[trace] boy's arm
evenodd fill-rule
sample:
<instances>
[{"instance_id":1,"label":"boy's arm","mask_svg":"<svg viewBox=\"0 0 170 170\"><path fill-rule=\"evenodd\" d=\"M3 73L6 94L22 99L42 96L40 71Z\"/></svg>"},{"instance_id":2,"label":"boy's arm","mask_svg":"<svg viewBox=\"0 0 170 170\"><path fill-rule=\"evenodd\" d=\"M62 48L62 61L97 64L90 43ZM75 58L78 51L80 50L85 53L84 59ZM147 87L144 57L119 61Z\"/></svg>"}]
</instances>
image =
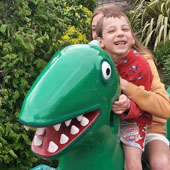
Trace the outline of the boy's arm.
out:
<instances>
[{"instance_id":1,"label":"boy's arm","mask_svg":"<svg viewBox=\"0 0 170 170\"><path fill-rule=\"evenodd\" d=\"M134 101L131 100L130 103L130 109L123 113L120 118L121 118L121 120L131 119L136 118L138 118L142 113L141 109L136 105Z\"/></svg>"},{"instance_id":2,"label":"boy's arm","mask_svg":"<svg viewBox=\"0 0 170 170\"><path fill-rule=\"evenodd\" d=\"M170 117L170 102L169 97L165 89L164 84L161 83L157 69L154 63L152 58L149 56L145 56L149 64L153 75L154 75L150 91L146 91L144 87L143 86L139 86L139 87L134 84L127 82L126 80L122 83L121 87L124 94L128 96L127 97L135 101L136 104L143 110L155 116L158 116L162 118L166 119Z\"/></svg>"},{"instance_id":3,"label":"boy's arm","mask_svg":"<svg viewBox=\"0 0 170 170\"><path fill-rule=\"evenodd\" d=\"M151 84L152 84L153 76L151 72L150 68L148 64L143 64L143 67L139 67L140 69L136 71L133 75L134 79L133 83L138 85L142 85L146 90L150 90ZM130 105L130 109L128 113L124 114L121 115L121 119L127 119L136 118L142 115L143 111L135 102L136 101L131 100ZM141 78L140 76L141 74Z\"/></svg>"}]
</instances>

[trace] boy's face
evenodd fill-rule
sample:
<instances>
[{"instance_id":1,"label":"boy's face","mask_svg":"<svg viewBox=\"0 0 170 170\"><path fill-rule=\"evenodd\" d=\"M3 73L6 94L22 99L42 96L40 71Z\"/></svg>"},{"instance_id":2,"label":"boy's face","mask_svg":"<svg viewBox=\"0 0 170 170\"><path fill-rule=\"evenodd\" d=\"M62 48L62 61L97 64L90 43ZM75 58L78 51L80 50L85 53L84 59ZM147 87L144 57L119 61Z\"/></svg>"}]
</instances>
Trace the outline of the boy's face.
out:
<instances>
[{"instance_id":1,"label":"boy's face","mask_svg":"<svg viewBox=\"0 0 170 170\"><path fill-rule=\"evenodd\" d=\"M103 22L103 30L102 35L103 33L103 38L100 38L100 42L101 48L102 48L112 57L113 61L115 58L120 59L124 57L128 54L129 50L135 42L134 38L133 38L130 26L126 18L122 16L123 17L117 18L112 17L110 18L105 18Z\"/></svg>"}]
</instances>

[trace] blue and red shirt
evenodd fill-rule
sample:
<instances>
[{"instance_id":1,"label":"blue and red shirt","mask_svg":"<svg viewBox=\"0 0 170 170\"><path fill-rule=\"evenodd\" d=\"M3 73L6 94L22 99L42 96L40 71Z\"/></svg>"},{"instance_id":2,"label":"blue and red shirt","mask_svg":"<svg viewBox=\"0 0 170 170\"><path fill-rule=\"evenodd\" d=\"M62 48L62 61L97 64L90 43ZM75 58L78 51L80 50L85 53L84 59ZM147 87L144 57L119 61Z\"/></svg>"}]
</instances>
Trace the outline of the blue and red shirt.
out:
<instances>
[{"instance_id":1,"label":"blue and red shirt","mask_svg":"<svg viewBox=\"0 0 170 170\"><path fill-rule=\"evenodd\" d=\"M128 80L127 81L132 83L138 86L144 86L145 90L149 91L152 83L153 77L152 73L151 72L150 67L148 63L144 57L136 51L134 49L130 49L130 50L126 57L121 60L120 61L116 66L120 76L124 79ZM137 106L133 100L131 100L129 113L121 115L121 119L123 120L127 120L130 122L137 122L151 124L152 120L152 115L143 111Z\"/></svg>"}]
</instances>

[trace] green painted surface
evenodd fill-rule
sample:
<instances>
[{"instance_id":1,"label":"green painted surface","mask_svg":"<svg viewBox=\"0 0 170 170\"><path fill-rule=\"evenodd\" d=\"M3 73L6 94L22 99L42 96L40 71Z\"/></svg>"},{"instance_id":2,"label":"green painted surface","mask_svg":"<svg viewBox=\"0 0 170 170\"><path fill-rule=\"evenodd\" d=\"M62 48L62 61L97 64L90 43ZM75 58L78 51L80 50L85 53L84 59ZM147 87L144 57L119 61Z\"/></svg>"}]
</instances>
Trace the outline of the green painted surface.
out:
<instances>
[{"instance_id":1,"label":"green painted surface","mask_svg":"<svg viewBox=\"0 0 170 170\"><path fill-rule=\"evenodd\" d=\"M167 121L167 127L166 125L167 133L167 137L170 142L170 117ZM167 90L167 91L169 95L170 98L170 85Z\"/></svg>"},{"instance_id":2,"label":"green painted surface","mask_svg":"<svg viewBox=\"0 0 170 170\"><path fill-rule=\"evenodd\" d=\"M61 150L48 156L44 155L34 151L33 152L39 157L47 159L55 159L59 158L58 170L123 170L124 160L123 152L119 138L119 116L118 116L111 112L112 103L116 100L120 94L118 75L113 63L109 56L101 49L93 45L83 45L78 44L67 47L55 54L51 60L41 73L29 91L23 103L19 119L20 122L29 126L42 127L54 125L90 111L90 113L94 110L100 110L97 119L68 145ZM31 170L54 170L54 168L43 165L39 165ZM40 148L40 152L49 154L42 145ZM107 71L109 67L110 72Z\"/></svg>"},{"instance_id":3,"label":"green painted surface","mask_svg":"<svg viewBox=\"0 0 170 170\"><path fill-rule=\"evenodd\" d=\"M40 165L30 170L56 170L58 169L54 168L41 164L43 165Z\"/></svg>"},{"instance_id":4,"label":"green painted surface","mask_svg":"<svg viewBox=\"0 0 170 170\"><path fill-rule=\"evenodd\" d=\"M117 99L120 94L118 75L111 58L101 49L93 45L73 45L65 48L54 55L54 56L39 76L29 91L24 101L19 118L19 121L25 125L37 127L42 126L50 126L70 119L81 114L98 109L99 111L99 115L95 121L74 141L60 152L51 156L45 158L47 159L55 159L59 157L59 163L58 170L95 170L93 169L102 170L111 170L115 169L119 170L123 170L123 153L119 139L119 117L111 112L112 103ZM108 64L111 72L107 75L106 71L108 66ZM42 155L35 154L38 156L43 157Z\"/></svg>"}]
</instances>

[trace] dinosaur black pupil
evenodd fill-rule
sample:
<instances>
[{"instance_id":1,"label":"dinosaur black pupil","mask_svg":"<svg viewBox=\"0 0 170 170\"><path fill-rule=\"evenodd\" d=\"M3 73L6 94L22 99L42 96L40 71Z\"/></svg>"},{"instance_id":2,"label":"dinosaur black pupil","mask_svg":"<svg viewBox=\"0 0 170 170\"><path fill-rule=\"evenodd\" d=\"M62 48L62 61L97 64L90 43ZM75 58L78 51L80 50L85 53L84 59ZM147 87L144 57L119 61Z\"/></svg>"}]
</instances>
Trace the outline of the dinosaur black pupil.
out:
<instances>
[{"instance_id":1,"label":"dinosaur black pupil","mask_svg":"<svg viewBox=\"0 0 170 170\"><path fill-rule=\"evenodd\" d=\"M110 73L110 69L108 67L106 70L106 74L109 75Z\"/></svg>"}]
</instances>

